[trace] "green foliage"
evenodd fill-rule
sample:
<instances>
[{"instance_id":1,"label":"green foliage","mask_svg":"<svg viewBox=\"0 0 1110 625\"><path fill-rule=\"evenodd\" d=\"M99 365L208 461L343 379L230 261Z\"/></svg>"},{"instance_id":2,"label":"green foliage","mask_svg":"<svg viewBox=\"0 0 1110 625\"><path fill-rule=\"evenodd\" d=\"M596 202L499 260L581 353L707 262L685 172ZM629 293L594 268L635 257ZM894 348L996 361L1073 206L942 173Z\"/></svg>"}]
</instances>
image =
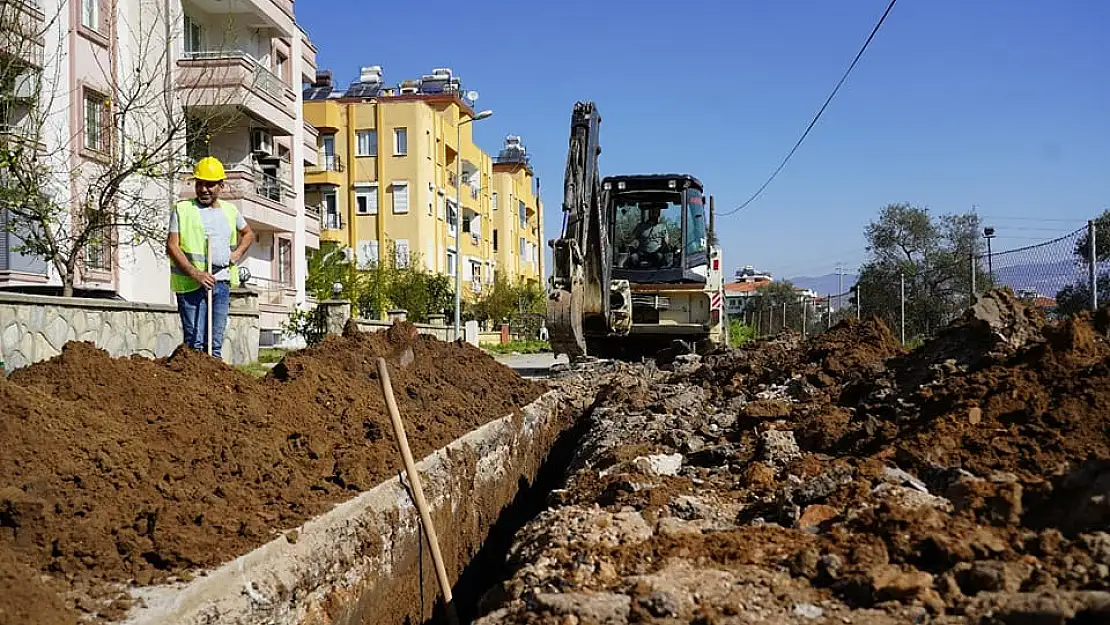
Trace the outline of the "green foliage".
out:
<instances>
[{"instance_id":1,"label":"green foliage","mask_svg":"<svg viewBox=\"0 0 1110 625\"><path fill-rule=\"evenodd\" d=\"M302 337L308 345L315 345L322 341L327 333L325 309L319 306L308 309L295 309L281 327L283 333Z\"/></svg>"},{"instance_id":2,"label":"green foliage","mask_svg":"<svg viewBox=\"0 0 1110 625\"><path fill-rule=\"evenodd\" d=\"M427 322L432 314L446 314L453 311L453 285L450 277L430 271L423 267L418 254L412 254L407 264L398 265L394 243L378 261L363 261L356 265L344 259L342 246L333 242L326 242L309 257L306 290L319 300L336 298L348 300L352 305L352 315L381 320L390 309L405 309L410 321L420 323ZM337 284L341 287L337 296L333 287Z\"/></svg>"},{"instance_id":3,"label":"green foliage","mask_svg":"<svg viewBox=\"0 0 1110 625\"><path fill-rule=\"evenodd\" d=\"M737 347L756 338L755 328L744 324L740 319L730 319L728 328L729 336L729 345L732 347Z\"/></svg>"},{"instance_id":4,"label":"green foliage","mask_svg":"<svg viewBox=\"0 0 1110 625\"><path fill-rule=\"evenodd\" d=\"M546 310L546 293L536 280L523 280L516 283L510 282L505 276L505 272L499 270L495 272L493 284L486 285L476 301L468 307L473 318L479 322L488 321L494 324L511 323L515 318L542 316ZM530 331L525 329L522 333Z\"/></svg>"},{"instance_id":5,"label":"green foliage","mask_svg":"<svg viewBox=\"0 0 1110 625\"><path fill-rule=\"evenodd\" d=\"M506 344L494 343L485 343L481 345L481 348L493 354L507 354L515 352L522 354L529 354L544 353L551 352L550 343L546 341L536 340L528 339L530 340L513 340Z\"/></svg>"},{"instance_id":6,"label":"green foliage","mask_svg":"<svg viewBox=\"0 0 1110 625\"><path fill-rule=\"evenodd\" d=\"M905 319L907 336L929 335L947 323L971 301L972 256L982 254L981 219L974 213L944 215L934 219L926 209L904 204L886 205L865 230L870 258L861 268L856 288L860 291L863 312L881 317L891 329L900 328L902 300L902 278L905 282ZM975 283L979 291L992 287L992 281L980 262L975 265Z\"/></svg>"}]
</instances>

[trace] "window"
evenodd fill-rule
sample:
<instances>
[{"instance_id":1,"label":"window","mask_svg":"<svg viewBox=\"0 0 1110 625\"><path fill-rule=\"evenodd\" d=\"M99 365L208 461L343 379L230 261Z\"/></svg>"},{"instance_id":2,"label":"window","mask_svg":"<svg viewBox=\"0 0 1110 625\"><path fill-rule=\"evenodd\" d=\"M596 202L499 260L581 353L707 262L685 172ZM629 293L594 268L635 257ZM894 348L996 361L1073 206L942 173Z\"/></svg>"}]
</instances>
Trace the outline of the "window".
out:
<instances>
[{"instance_id":1,"label":"window","mask_svg":"<svg viewBox=\"0 0 1110 625\"><path fill-rule=\"evenodd\" d=\"M106 96L87 90L84 94L84 145L86 149L102 152L108 152L109 142L110 117Z\"/></svg>"},{"instance_id":2,"label":"window","mask_svg":"<svg viewBox=\"0 0 1110 625\"><path fill-rule=\"evenodd\" d=\"M378 241L374 240L360 240L357 244L356 254L357 266L364 268L369 266L373 263L377 263L379 259L378 249Z\"/></svg>"},{"instance_id":3,"label":"window","mask_svg":"<svg viewBox=\"0 0 1110 625\"><path fill-rule=\"evenodd\" d=\"M275 74L283 80L287 80L286 72L285 71L287 64L287 56L279 52L275 56L276 61L275 64Z\"/></svg>"},{"instance_id":4,"label":"window","mask_svg":"<svg viewBox=\"0 0 1110 625\"><path fill-rule=\"evenodd\" d=\"M191 116L187 116L185 120L186 122L186 156L194 161L198 160L209 153L208 135L205 123Z\"/></svg>"},{"instance_id":5,"label":"window","mask_svg":"<svg viewBox=\"0 0 1110 625\"><path fill-rule=\"evenodd\" d=\"M394 154L399 156L407 154L407 128L394 128L395 149Z\"/></svg>"},{"instance_id":6,"label":"window","mask_svg":"<svg viewBox=\"0 0 1110 625\"><path fill-rule=\"evenodd\" d=\"M410 261L409 250L409 243L407 239L397 239L395 243L395 263L397 267L404 268L408 267Z\"/></svg>"},{"instance_id":7,"label":"window","mask_svg":"<svg viewBox=\"0 0 1110 625\"><path fill-rule=\"evenodd\" d=\"M498 230L494 229L492 232L492 243L493 251L496 252L498 251Z\"/></svg>"},{"instance_id":8,"label":"window","mask_svg":"<svg viewBox=\"0 0 1110 625\"><path fill-rule=\"evenodd\" d=\"M102 211L90 207L86 212L88 239L85 246L85 264L88 269L107 271L111 269L111 248L110 241L111 237L110 226L111 217Z\"/></svg>"},{"instance_id":9,"label":"window","mask_svg":"<svg viewBox=\"0 0 1110 625\"><path fill-rule=\"evenodd\" d=\"M100 24L100 8L99 4L100 0L82 0L82 25L87 28L94 30L99 30Z\"/></svg>"},{"instance_id":10,"label":"window","mask_svg":"<svg viewBox=\"0 0 1110 625\"><path fill-rule=\"evenodd\" d=\"M377 183L357 183L354 185L355 193L356 213L359 215L373 215L378 213L378 204Z\"/></svg>"},{"instance_id":11,"label":"window","mask_svg":"<svg viewBox=\"0 0 1110 625\"><path fill-rule=\"evenodd\" d=\"M342 219L338 209L337 194L335 190L330 190L323 193L324 221L323 229L342 229Z\"/></svg>"},{"instance_id":12,"label":"window","mask_svg":"<svg viewBox=\"0 0 1110 625\"><path fill-rule=\"evenodd\" d=\"M447 215L448 231L451 236L455 236L457 228L458 218L458 213L457 208L453 200L447 199Z\"/></svg>"},{"instance_id":13,"label":"window","mask_svg":"<svg viewBox=\"0 0 1110 625\"><path fill-rule=\"evenodd\" d=\"M377 135L376 130L359 130L356 134L357 141L356 152L356 156L377 156Z\"/></svg>"},{"instance_id":14,"label":"window","mask_svg":"<svg viewBox=\"0 0 1110 625\"><path fill-rule=\"evenodd\" d=\"M498 192L494 191L491 196L491 206L493 211L498 211Z\"/></svg>"},{"instance_id":15,"label":"window","mask_svg":"<svg viewBox=\"0 0 1110 625\"><path fill-rule=\"evenodd\" d=\"M406 214L409 210L409 187L407 182L392 182L392 191L393 203L392 210L394 214Z\"/></svg>"},{"instance_id":16,"label":"window","mask_svg":"<svg viewBox=\"0 0 1110 625\"><path fill-rule=\"evenodd\" d=\"M519 253L521 258L521 262L525 262L527 253L527 241L522 237L520 240Z\"/></svg>"},{"instance_id":17,"label":"window","mask_svg":"<svg viewBox=\"0 0 1110 625\"><path fill-rule=\"evenodd\" d=\"M527 207L523 201L519 201L518 211L519 213L520 229L527 229Z\"/></svg>"},{"instance_id":18,"label":"window","mask_svg":"<svg viewBox=\"0 0 1110 625\"><path fill-rule=\"evenodd\" d=\"M189 16L187 14L184 18L184 50L187 55L194 54L202 50L202 30L200 25Z\"/></svg>"},{"instance_id":19,"label":"window","mask_svg":"<svg viewBox=\"0 0 1110 625\"><path fill-rule=\"evenodd\" d=\"M278 238L278 282L284 286L289 287L293 286L293 251L291 239L285 238Z\"/></svg>"},{"instance_id":20,"label":"window","mask_svg":"<svg viewBox=\"0 0 1110 625\"><path fill-rule=\"evenodd\" d=\"M685 249L686 255L692 255L705 253L707 249L706 214L704 199L702 193L696 189L686 189L687 219Z\"/></svg>"},{"instance_id":21,"label":"window","mask_svg":"<svg viewBox=\"0 0 1110 625\"><path fill-rule=\"evenodd\" d=\"M446 260L447 276L456 276L456 254L454 250L448 249L446 252Z\"/></svg>"}]
</instances>

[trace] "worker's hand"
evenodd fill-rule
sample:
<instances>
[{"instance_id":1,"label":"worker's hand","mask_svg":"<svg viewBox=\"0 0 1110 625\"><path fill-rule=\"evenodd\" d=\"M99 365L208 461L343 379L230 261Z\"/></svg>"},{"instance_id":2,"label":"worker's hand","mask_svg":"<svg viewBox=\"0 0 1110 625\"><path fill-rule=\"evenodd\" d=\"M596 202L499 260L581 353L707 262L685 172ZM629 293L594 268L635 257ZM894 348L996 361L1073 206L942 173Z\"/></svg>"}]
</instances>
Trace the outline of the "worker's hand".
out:
<instances>
[{"instance_id":1,"label":"worker's hand","mask_svg":"<svg viewBox=\"0 0 1110 625\"><path fill-rule=\"evenodd\" d=\"M193 277L196 280L201 283L201 285L208 289L213 289L216 282L215 277L210 273L201 271L197 271Z\"/></svg>"}]
</instances>

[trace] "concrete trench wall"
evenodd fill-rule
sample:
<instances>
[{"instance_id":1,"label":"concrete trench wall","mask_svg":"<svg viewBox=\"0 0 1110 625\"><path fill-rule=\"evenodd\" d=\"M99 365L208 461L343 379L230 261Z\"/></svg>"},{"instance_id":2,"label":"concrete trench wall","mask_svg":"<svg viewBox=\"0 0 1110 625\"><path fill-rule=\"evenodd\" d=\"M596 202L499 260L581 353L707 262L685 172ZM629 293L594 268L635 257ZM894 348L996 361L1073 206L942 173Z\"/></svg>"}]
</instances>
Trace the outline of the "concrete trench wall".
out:
<instances>
[{"instance_id":1,"label":"concrete trench wall","mask_svg":"<svg viewBox=\"0 0 1110 625\"><path fill-rule=\"evenodd\" d=\"M439 592L430 555L420 528L419 515L406 488L409 480L395 477L321 515L288 533L184 585L150 587L132 592L146 604L130 611L125 625L200 625L204 624L339 625L419 624L432 617ZM549 391L516 415L505 416L472 431L417 463L427 499L431 506L448 574L454 583L483 542L504 507L513 500L522 480L531 483L556 438L574 417L556 391Z\"/></svg>"}]
</instances>

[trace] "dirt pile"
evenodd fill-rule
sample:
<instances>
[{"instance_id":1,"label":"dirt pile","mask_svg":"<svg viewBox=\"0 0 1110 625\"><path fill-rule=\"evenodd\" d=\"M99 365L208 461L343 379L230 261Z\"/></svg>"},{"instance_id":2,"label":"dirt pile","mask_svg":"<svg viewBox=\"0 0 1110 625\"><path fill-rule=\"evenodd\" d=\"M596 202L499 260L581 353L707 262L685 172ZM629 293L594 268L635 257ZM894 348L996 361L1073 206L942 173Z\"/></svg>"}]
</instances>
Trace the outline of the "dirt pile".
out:
<instances>
[{"instance_id":1,"label":"dirt pile","mask_svg":"<svg viewBox=\"0 0 1110 625\"><path fill-rule=\"evenodd\" d=\"M108 582L147 584L190 575L193 569L219 565L397 473L402 466L377 378L375 357L385 357L414 455L422 457L479 425L519 409L545 391L545 386L525 380L470 345L445 343L417 334L410 323L382 332L331 336L317 346L288 355L265 379L255 379L200 353L183 350L157 361L137 357L115 359L86 343L69 343L58 357L18 371L0 383L0 433L6 451L0 457L0 550L7 563L15 560L70 584L77 593L90 592ZM82 610L117 617L124 606L100 603ZM412 361L401 367L405 347L412 347Z\"/></svg>"},{"instance_id":2,"label":"dirt pile","mask_svg":"<svg viewBox=\"0 0 1110 625\"><path fill-rule=\"evenodd\" d=\"M593 410L590 428L566 486L554 499L555 506L522 532L511 561L517 570L484 622L560 622L569 615L585 621L602 614L608 622L749 622L958 623L962 624L1110 622L1110 385L1110 310L1052 324L1005 292L992 292L932 341L908 354L879 321L848 321L807 342L794 337L757 344L672 371L632 367L615 372Z\"/></svg>"}]
</instances>

